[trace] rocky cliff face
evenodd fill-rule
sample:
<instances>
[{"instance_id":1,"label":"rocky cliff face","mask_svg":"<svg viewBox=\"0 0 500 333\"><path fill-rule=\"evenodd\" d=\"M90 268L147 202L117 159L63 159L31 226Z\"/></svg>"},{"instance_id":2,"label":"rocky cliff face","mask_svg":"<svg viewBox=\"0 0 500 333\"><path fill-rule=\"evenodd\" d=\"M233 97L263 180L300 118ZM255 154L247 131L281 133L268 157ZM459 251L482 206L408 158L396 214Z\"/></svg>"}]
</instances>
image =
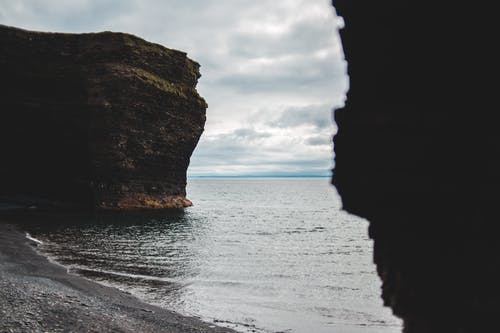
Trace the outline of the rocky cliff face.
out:
<instances>
[{"instance_id":1,"label":"rocky cliff face","mask_svg":"<svg viewBox=\"0 0 500 333\"><path fill-rule=\"evenodd\" d=\"M191 155L204 129L206 104L195 89L199 76L199 66L182 52L165 48L128 34L108 32L85 34L40 33L0 26L0 151L2 155L0 166L0 197L12 201L53 206L114 209L183 207L191 204L185 197L186 173Z\"/></svg>"},{"instance_id":2,"label":"rocky cliff face","mask_svg":"<svg viewBox=\"0 0 500 333\"><path fill-rule=\"evenodd\" d=\"M341 35L347 60L351 85L346 107L334 115L340 130L335 138L336 164L333 181L342 197L345 210L370 220L369 234L374 240L374 259L383 284L382 296L386 305L391 307L396 315L404 319L404 332L484 332L497 329L496 319L500 311L500 244L497 233L500 179L500 133L495 117L497 103L491 78L492 70L498 61L492 42L497 39L488 13L495 13L491 5L447 5L438 2L389 0L359 2L344 0L333 0L333 4L346 23Z\"/></svg>"}]
</instances>

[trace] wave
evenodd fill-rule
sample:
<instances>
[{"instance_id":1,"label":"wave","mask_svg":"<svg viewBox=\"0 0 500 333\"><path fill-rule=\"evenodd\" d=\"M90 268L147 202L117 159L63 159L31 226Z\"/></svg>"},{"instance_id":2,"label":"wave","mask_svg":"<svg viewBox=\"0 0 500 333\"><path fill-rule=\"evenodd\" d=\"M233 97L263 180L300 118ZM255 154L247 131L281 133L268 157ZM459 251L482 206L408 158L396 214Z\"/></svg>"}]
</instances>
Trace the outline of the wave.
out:
<instances>
[{"instance_id":1,"label":"wave","mask_svg":"<svg viewBox=\"0 0 500 333\"><path fill-rule=\"evenodd\" d=\"M39 245L43 245L44 243L40 240L33 237L28 233L26 231L25 237L29 240Z\"/></svg>"}]
</instances>

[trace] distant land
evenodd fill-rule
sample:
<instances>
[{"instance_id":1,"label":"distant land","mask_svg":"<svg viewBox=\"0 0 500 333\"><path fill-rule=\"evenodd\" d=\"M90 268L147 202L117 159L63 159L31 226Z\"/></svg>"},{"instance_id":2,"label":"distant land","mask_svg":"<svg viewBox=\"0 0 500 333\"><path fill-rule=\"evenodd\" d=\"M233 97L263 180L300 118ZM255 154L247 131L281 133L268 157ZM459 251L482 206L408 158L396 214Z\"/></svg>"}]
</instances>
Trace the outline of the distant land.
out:
<instances>
[{"instance_id":1,"label":"distant land","mask_svg":"<svg viewBox=\"0 0 500 333\"><path fill-rule=\"evenodd\" d=\"M330 175L311 175L307 174L287 175L278 174L274 175L270 174L272 175L206 175L188 176L188 179L211 178L329 178L332 176Z\"/></svg>"}]
</instances>

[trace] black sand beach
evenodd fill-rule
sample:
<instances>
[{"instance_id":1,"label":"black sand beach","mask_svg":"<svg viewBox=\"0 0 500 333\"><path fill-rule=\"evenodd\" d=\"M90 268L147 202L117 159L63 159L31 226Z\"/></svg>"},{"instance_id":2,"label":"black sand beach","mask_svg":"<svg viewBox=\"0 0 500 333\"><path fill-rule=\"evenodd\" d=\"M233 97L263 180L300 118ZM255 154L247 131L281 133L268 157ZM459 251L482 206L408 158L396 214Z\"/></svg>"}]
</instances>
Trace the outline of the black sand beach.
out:
<instances>
[{"instance_id":1,"label":"black sand beach","mask_svg":"<svg viewBox=\"0 0 500 333\"><path fill-rule=\"evenodd\" d=\"M168 332L172 333L189 332L235 332L229 329L218 327L191 317L185 317L170 311L144 303L133 296L118 290L98 284L78 276L68 274L64 267L52 263L35 251L35 244L26 238L24 233L13 226L0 221L0 332Z\"/></svg>"}]
</instances>

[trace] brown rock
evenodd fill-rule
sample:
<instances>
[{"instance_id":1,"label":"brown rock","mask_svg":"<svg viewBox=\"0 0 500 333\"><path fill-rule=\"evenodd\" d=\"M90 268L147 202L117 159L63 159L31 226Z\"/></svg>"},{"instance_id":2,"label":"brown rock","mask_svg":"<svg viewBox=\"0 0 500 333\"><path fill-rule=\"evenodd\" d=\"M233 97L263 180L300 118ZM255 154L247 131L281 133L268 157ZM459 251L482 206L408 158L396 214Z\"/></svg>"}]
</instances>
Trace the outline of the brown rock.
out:
<instances>
[{"instance_id":1,"label":"brown rock","mask_svg":"<svg viewBox=\"0 0 500 333\"><path fill-rule=\"evenodd\" d=\"M0 167L0 198L25 204L49 207L94 208L114 209L182 207L192 204L185 198L186 172L191 155L204 129L206 104L195 89L199 76L199 65L188 58L184 52L169 49L128 34L108 32L85 34L41 33L0 26L0 115L0 149L2 156Z\"/></svg>"}]
</instances>

